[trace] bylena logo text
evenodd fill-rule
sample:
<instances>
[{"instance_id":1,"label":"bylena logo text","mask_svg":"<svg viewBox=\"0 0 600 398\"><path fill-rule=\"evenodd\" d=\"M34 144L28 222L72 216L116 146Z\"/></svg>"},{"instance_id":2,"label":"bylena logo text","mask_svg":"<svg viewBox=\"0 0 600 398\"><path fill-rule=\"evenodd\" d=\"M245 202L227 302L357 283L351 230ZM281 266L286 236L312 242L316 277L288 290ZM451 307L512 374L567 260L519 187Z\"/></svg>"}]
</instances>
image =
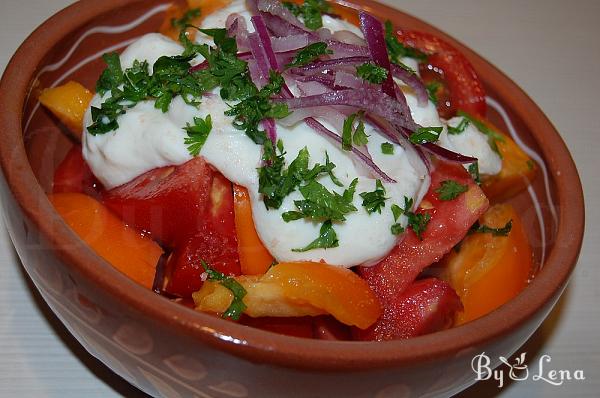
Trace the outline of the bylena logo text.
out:
<instances>
[{"instance_id":1,"label":"bylena logo text","mask_svg":"<svg viewBox=\"0 0 600 398\"><path fill-rule=\"evenodd\" d=\"M477 381L493 379L498 382L498 388L502 388L505 384L505 380L522 381L530 379L534 381L545 382L555 386L559 386L569 381L582 381L586 379L583 370L565 370L551 369L551 359L550 355L544 354L539 358L537 372L530 372L528 366L525 362L526 357L526 353L521 353L519 357L515 358L515 362L511 364L505 357L500 356L499 360L508 367L508 371L504 366L497 369L491 369L491 358L483 352L474 357L471 362L472 369L476 376Z\"/></svg>"}]
</instances>

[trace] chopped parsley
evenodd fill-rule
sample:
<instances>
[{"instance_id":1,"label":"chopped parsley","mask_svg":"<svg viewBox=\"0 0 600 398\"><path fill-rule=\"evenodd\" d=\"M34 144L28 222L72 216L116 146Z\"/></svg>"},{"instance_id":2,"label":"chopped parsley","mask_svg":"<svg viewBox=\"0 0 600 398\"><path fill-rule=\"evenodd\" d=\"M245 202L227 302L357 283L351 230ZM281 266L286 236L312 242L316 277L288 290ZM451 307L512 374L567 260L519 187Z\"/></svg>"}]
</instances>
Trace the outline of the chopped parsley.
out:
<instances>
[{"instance_id":1,"label":"chopped parsley","mask_svg":"<svg viewBox=\"0 0 600 398\"><path fill-rule=\"evenodd\" d=\"M419 239L423 241L422 234L426 228L432 216L428 213L415 213L410 210L413 206L414 202L412 198L404 197L405 205L403 211L408 219L408 225L414 232Z\"/></svg>"},{"instance_id":2,"label":"chopped parsley","mask_svg":"<svg viewBox=\"0 0 600 398\"><path fill-rule=\"evenodd\" d=\"M413 133L409 136L409 141L414 144L422 144L430 142L436 142L439 138L440 135L444 128L441 127L420 127Z\"/></svg>"},{"instance_id":3,"label":"chopped parsley","mask_svg":"<svg viewBox=\"0 0 600 398\"><path fill-rule=\"evenodd\" d=\"M388 142L385 142L381 144L381 152L384 154L389 155L393 155L394 153L394 148L393 144Z\"/></svg>"},{"instance_id":4,"label":"chopped parsley","mask_svg":"<svg viewBox=\"0 0 600 398\"><path fill-rule=\"evenodd\" d=\"M301 49L297 52L295 57L292 62L286 65L286 68L299 67L304 66L311 63L316 60L323 55L331 54L334 52L327 48L327 44L323 42L317 42L309 45Z\"/></svg>"},{"instance_id":5,"label":"chopped parsley","mask_svg":"<svg viewBox=\"0 0 600 398\"><path fill-rule=\"evenodd\" d=\"M212 122L211 117L212 116L208 115L204 120L200 117L194 117L194 124L192 125L188 124L184 129L187 133L187 137L183 140L191 156L198 156L212 128Z\"/></svg>"},{"instance_id":6,"label":"chopped parsley","mask_svg":"<svg viewBox=\"0 0 600 398\"><path fill-rule=\"evenodd\" d=\"M388 20L385 23L385 40L389 55L390 61L396 64L401 64L401 58L406 57L417 59L419 61L423 61L426 59L426 55L419 51L413 48L405 46L404 44L400 43L394 31L392 23Z\"/></svg>"},{"instance_id":7,"label":"chopped parsley","mask_svg":"<svg viewBox=\"0 0 600 398\"><path fill-rule=\"evenodd\" d=\"M448 134L455 135L456 135L460 134L464 132L468 126L470 122L467 118L463 117L463 118L456 127L451 127L453 126L448 125Z\"/></svg>"},{"instance_id":8,"label":"chopped parsley","mask_svg":"<svg viewBox=\"0 0 600 398\"><path fill-rule=\"evenodd\" d=\"M239 320L243 312L247 307L243 301L243 299L247 293L245 289L236 279L213 269L203 260L201 260L201 264L208 276L207 280L210 281L220 282L221 285L230 290L233 295L233 299L227 310L222 315L223 318L230 318L234 320Z\"/></svg>"},{"instance_id":9,"label":"chopped parsley","mask_svg":"<svg viewBox=\"0 0 600 398\"><path fill-rule=\"evenodd\" d=\"M292 249L293 252L304 252L320 248L324 249L338 247L339 245L339 241L336 233L333 227L331 220L326 220L322 225L320 229L319 236L313 241L303 248L297 249Z\"/></svg>"},{"instance_id":10,"label":"chopped parsley","mask_svg":"<svg viewBox=\"0 0 600 398\"><path fill-rule=\"evenodd\" d=\"M303 4L301 5L289 2L281 3L297 17L302 17L305 26L312 30L317 30L323 26L322 17L322 13L331 13L332 10L330 4L324 0L305 0Z\"/></svg>"},{"instance_id":11,"label":"chopped parsley","mask_svg":"<svg viewBox=\"0 0 600 398\"><path fill-rule=\"evenodd\" d=\"M111 96L104 100L100 107L91 107L92 123L88 128L88 132L93 135L104 134L119 127L117 120L118 116L124 114L126 110L145 100L154 100L156 108L164 112L168 111L170 103L176 96L180 96L187 104L196 106L200 104L199 100L206 88L203 81L198 79L195 74L189 73L191 56L162 56L154 63L151 74L147 61L134 61L133 66L123 71L117 53L103 55L104 60L107 64L107 68L103 71L96 85L97 92L102 96L109 92Z\"/></svg>"},{"instance_id":12,"label":"chopped parsley","mask_svg":"<svg viewBox=\"0 0 600 398\"><path fill-rule=\"evenodd\" d=\"M184 13L181 18L172 18L170 22L172 27L179 30L183 30L189 27L193 20L201 16L201 10L198 8L191 8Z\"/></svg>"},{"instance_id":13,"label":"chopped parsley","mask_svg":"<svg viewBox=\"0 0 600 398\"><path fill-rule=\"evenodd\" d=\"M289 211L282 214L282 218L287 222L304 218L315 220L322 220L345 221L345 215L352 212L358 211L352 202L354 194L352 187L341 195L339 193L329 191L325 186L314 180L310 180L307 184L299 187L300 192L305 199L293 201L299 211Z\"/></svg>"},{"instance_id":14,"label":"chopped parsley","mask_svg":"<svg viewBox=\"0 0 600 398\"><path fill-rule=\"evenodd\" d=\"M480 225L478 221L470 228L470 233L490 233L494 236L500 237L504 237L508 236L512 229L513 220L511 219L506 223L504 227L496 228L491 227L484 225Z\"/></svg>"},{"instance_id":15,"label":"chopped parsley","mask_svg":"<svg viewBox=\"0 0 600 398\"><path fill-rule=\"evenodd\" d=\"M391 210L394 217L394 223L391 227L391 233L394 235L398 235L404 232L406 230L405 229L398 221L400 217L404 212L405 211L396 204L392 204L391 206Z\"/></svg>"},{"instance_id":16,"label":"chopped parsley","mask_svg":"<svg viewBox=\"0 0 600 398\"><path fill-rule=\"evenodd\" d=\"M479 185L481 184L481 181L479 169L478 162L473 162L475 163L471 163L468 167L468 171L471 176L475 182Z\"/></svg>"},{"instance_id":17,"label":"chopped parsley","mask_svg":"<svg viewBox=\"0 0 600 398\"><path fill-rule=\"evenodd\" d=\"M490 128L484 123L478 120L467 113L462 111L458 111L457 114L467 120L471 123L482 133L488 136L488 142L493 151L495 152L502 158L501 152L498 150L497 142L505 142L504 137L499 133L495 131Z\"/></svg>"},{"instance_id":18,"label":"chopped parsley","mask_svg":"<svg viewBox=\"0 0 600 398\"><path fill-rule=\"evenodd\" d=\"M426 84L426 88L428 95L428 97L434 105L438 105L439 100L437 96L439 90L442 84L440 82L436 81L432 81Z\"/></svg>"},{"instance_id":19,"label":"chopped parsley","mask_svg":"<svg viewBox=\"0 0 600 398\"><path fill-rule=\"evenodd\" d=\"M309 154L306 148L301 150L295 160L291 162L288 168L284 168L285 163L283 143L280 139L275 146L269 140L265 143L263 151L263 166L258 169L259 181L259 187L258 192L263 195L263 201L267 209L271 208L278 209L281 205L285 197L295 190L298 185L302 182L304 173L308 170L308 166Z\"/></svg>"},{"instance_id":20,"label":"chopped parsley","mask_svg":"<svg viewBox=\"0 0 600 398\"><path fill-rule=\"evenodd\" d=\"M324 165L318 163L309 169L309 153L306 147L300 150L296 158L285 169L285 153L282 142L280 139L276 145L272 145L269 140L264 146L263 159L263 166L258 169L259 179L259 191L263 196L263 201L267 209L271 208L278 209L281 205L285 197L295 190L303 183L310 183L323 174L327 174L337 186L343 187L343 185L334 174L333 170L336 166L329 158L326 152L326 161ZM284 217L288 221L301 218L308 217L308 213L304 216L294 218L295 212L288 212L289 214ZM305 199L315 199L307 187ZM352 195L349 202L352 203Z\"/></svg>"},{"instance_id":21,"label":"chopped parsley","mask_svg":"<svg viewBox=\"0 0 600 398\"><path fill-rule=\"evenodd\" d=\"M357 146L362 146L368 143L368 136L365 132L365 128L364 123L362 119L362 113L358 112L350 115L344 120L342 132L342 149L348 151L352 149L353 144ZM355 130L354 127L354 122L358 115L359 121Z\"/></svg>"},{"instance_id":22,"label":"chopped parsley","mask_svg":"<svg viewBox=\"0 0 600 398\"><path fill-rule=\"evenodd\" d=\"M376 212L381 213L382 208L385 207L385 201L389 198L385 197L386 193L385 187L383 185L380 180L376 180L376 187L374 191L360 193L361 198L363 198L362 206L364 207L369 214Z\"/></svg>"},{"instance_id":23,"label":"chopped parsley","mask_svg":"<svg viewBox=\"0 0 600 398\"><path fill-rule=\"evenodd\" d=\"M453 180L446 180L441 182L440 187L435 190L440 200L445 201L454 200L463 193L468 191L469 187L465 183L465 185L459 183Z\"/></svg>"},{"instance_id":24,"label":"chopped parsley","mask_svg":"<svg viewBox=\"0 0 600 398\"><path fill-rule=\"evenodd\" d=\"M259 129L259 124L263 119L272 118L278 119L286 117L290 114L286 103L282 102L272 102L270 99L271 96L280 92L284 83L283 77L276 72L270 70L270 79L268 83L254 95L249 96L231 107L229 110L225 111L225 115L234 116L233 126L240 130L244 130L247 136L253 140L256 144L264 144L267 140L266 133Z\"/></svg>"},{"instance_id":25,"label":"chopped parsley","mask_svg":"<svg viewBox=\"0 0 600 398\"><path fill-rule=\"evenodd\" d=\"M366 62L356 67L356 72L357 76L368 82L375 84L381 84L387 79L388 75L388 71L384 68L374 64L370 62Z\"/></svg>"}]
</instances>

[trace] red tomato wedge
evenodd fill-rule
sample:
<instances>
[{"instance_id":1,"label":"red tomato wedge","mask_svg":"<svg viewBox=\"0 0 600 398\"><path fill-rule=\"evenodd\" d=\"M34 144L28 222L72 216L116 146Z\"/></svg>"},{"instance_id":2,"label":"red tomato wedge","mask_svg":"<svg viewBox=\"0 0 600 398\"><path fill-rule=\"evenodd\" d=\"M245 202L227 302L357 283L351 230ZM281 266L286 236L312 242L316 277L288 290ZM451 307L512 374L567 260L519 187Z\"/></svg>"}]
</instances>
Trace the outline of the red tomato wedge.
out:
<instances>
[{"instance_id":1,"label":"red tomato wedge","mask_svg":"<svg viewBox=\"0 0 600 398\"><path fill-rule=\"evenodd\" d=\"M190 298L194 292L199 290L202 286L201 276L205 271L202 265L203 260L213 269L230 276L236 276L241 274L236 239L231 234L223 235L209 225L207 225L184 244L179 245L171 256L167 264L167 282L164 291L179 297Z\"/></svg>"},{"instance_id":2,"label":"red tomato wedge","mask_svg":"<svg viewBox=\"0 0 600 398\"><path fill-rule=\"evenodd\" d=\"M98 197L101 185L92 172L82 156L82 149L81 145L74 145L69 151L63 160L56 169L53 182L53 193L84 193L93 197Z\"/></svg>"},{"instance_id":3,"label":"red tomato wedge","mask_svg":"<svg viewBox=\"0 0 600 398\"><path fill-rule=\"evenodd\" d=\"M396 323L380 322L365 331L354 327L353 334L357 340L378 340L405 339L441 330L451 326L456 312L462 309L460 298L448 283L434 278L418 280L413 283L402 293L396 296L391 310Z\"/></svg>"},{"instance_id":4,"label":"red tomato wedge","mask_svg":"<svg viewBox=\"0 0 600 398\"><path fill-rule=\"evenodd\" d=\"M424 32L398 30L397 35L398 39L406 45L417 49L424 53L428 56L427 61L421 64L420 71L426 84L436 81L442 85L441 91L442 95L438 102L438 110L441 116L447 119L455 115L457 110L463 110L481 117L485 116L486 112L485 92L483 85L473 67L463 54L450 44L438 37ZM442 94L447 89L446 95Z\"/></svg>"},{"instance_id":5,"label":"red tomato wedge","mask_svg":"<svg viewBox=\"0 0 600 398\"><path fill-rule=\"evenodd\" d=\"M104 196L104 203L124 221L140 230L150 233L153 238L169 248L175 248L180 244L184 244L204 226L207 212L209 208L211 188L215 172L203 158L197 157L179 166L154 169L140 176L128 183L107 191Z\"/></svg>"},{"instance_id":6,"label":"red tomato wedge","mask_svg":"<svg viewBox=\"0 0 600 398\"><path fill-rule=\"evenodd\" d=\"M186 242L178 245L167 263L167 282L164 290L169 293L181 297L191 297L192 293L200 289L202 285L200 276L205 271L200 262L205 261L214 269L226 275L236 276L241 274L238 246L234 221L232 183L219 173L215 172L210 191L208 209L203 227L194 235L190 237Z\"/></svg>"},{"instance_id":7,"label":"red tomato wedge","mask_svg":"<svg viewBox=\"0 0 600 398\"><path fill-rule=\"evenodd\" d=\"M418 211L430 213L431 219L422 235L423 240L419 239L412 230L408 231L399 245L380 263L372 267L361 267L357 270L375 293L383 308L383 314L370 329L373 331L380 330L381 334L374 333L366 335L376 340L384 340L396 338L402 338L405 321L395 309L398 298L425 268L440 259L462 240L470 228L487 209L489 204L484 194L461 165L442 162L438 162L431 176L432 182L429 191L423 200ZM460 184L468 185L469 189L455 199L446 201L440 200L436 191L445 180L453 180ZM392 333L397 326L398 334Z\"/></svg>"}]
</instances>

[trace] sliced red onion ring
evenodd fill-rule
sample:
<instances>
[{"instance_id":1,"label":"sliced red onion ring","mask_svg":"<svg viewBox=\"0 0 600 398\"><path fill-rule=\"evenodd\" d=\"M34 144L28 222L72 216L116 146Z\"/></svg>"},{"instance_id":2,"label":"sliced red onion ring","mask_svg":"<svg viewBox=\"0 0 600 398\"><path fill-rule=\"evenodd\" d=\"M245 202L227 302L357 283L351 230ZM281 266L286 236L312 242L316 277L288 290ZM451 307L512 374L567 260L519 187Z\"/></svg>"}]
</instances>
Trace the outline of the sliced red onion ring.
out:
<instances>
[{"instance_id":1,"label":"sliced red onion ring","mask_svg":"<svg viewBox=\"0 0 600 398\"><path fill-rule=\"evenodd\" d=\"M353 145L351 152L356 156L373 171L373 173L383 180L385 182L392 183L396 183L396 180L395 180L389 176L374 163L369 156L366 155ZM306 124L322 135L330 138L337 142L341 145L342 141L342 137L336 133L330 130L314 118L310 117L305 119Z\"/></svg>"},{"instance_id":2,"label":"sliced red onion ring","mask_svg":"<svg viewBox=\"0 0 600 398\"><path fill-rule=\"evenodd\" d=\"M429 152L435 155L439 158L453 162L462 163L466 164L475 162L479 159L472 157L463 155L452 151L433 143L427 143L420 145Z\"/></svg>"},{"instance_id":3,"label":"sliced red onion ring","mask_svg":"<svg viewBox=\"0 0 600 398\"><path fill-rule=\"evenodd\" d=\"M374 17L361 10L359 13L360 26L367 43L370 54L374 62L389 72L386 79L382 85L383 92L395 99L397 98L394 83L392 76L391 68L385 39L383 26L381 22Z\"/></svg>"},{"instance_id":4,"label":"sliced red onion ring","mask_svg":"<svg viewBox=\"0 0 600 398\"><path fill-rule=\"evenodd\" d=\"M370 58L365 56L356 56L354 57L350 57L338 58L326 60L320 60L304 66L298 68L294 68L293 72L305 73L308 72L318 72L327 69L334 69L338 67L342 67L355 65L370 61Z\"/></svg>"},{"instance_id":5,"label":"sliced red onion ring","mask_svg":"<svg viewBox=\"0 0 600 398\"><path fill-rule=\"evenodd\" d=\"M269 29L275 36L280 37L286 37L290 35L294 35L307 34L312 40L316 41L318 40L318 36L311 32L308 32L296 26L291 24L280 17L264 12L259 13L264 19L266 24Z\"/></svg>"},{"instance_id":6,"label":"sliced red onion ring","mask_svg":"<svg viewBox=\"0 0 600 398\"><path fill-rule=\"evenodd\" d=\"M340 30L333 33L332 38L342 43L364 47L366 46L365 40L353 32L348 30Z\"/></svg>"},{"instance_id":7,"label":"sliced red onion ring","mask_svg":"<svg viewBox=\"0 0 600 398\"><path fill-rule=\"evenodd\" d=\"M328 92L323 94L285 100L291 110L292 109L321 106L344 105L355 107L380 116L398 128L398 127L405 128L411 131L415 131L419 126L413 121L408 107L404 105L378 90L365 88L360 90L339 90Z\"/></svg>"},{"instance_id":8,"label":"sliced red onion ring","mask_svg":"<svg viewBox=\"0 0 600 398\"><path fill-rule=\"evenodd\" d=\"M262 43L257 33L253 33L248 36L248 43L253 56L253 61L256 62L258 74L256 76L252 76L254 84L259 88L264 86L268 82L269 78L269 68L268 61L266 57Z\"/></svg>"},{"instance_id":9,"label":"sliced red onion ring","mask_svg":"<svg viewBox=\"0 0 600 398\"><path fill-rule=\"evenodd\" d=\"M249 48L248 39L248 32L246 22L244 18L240 14L234 13L229 15L226 21L227 33L228 37L235 37L237 46L239 50L245 50Z\"/></svg>"},{"instance_id":10,"label":"sliced red onion ring","mask_svg":"<svg viewBox=\"0 0 600 398\"><path fill-rule=\"evenodd\" d=\"M278 17L292 25L304 31L308 31L307 30L304 25L279 1L273 0L256 0L256 6L259 11L273 15ZM250 2L253 1L255 0L250 0Z\"/></svg>"},{"instance_id":11,"label":"sliced red onion ring","mask_svg":"<svg viewBox=\"0 0 600 398\"><path fill-rule=\"evenodd\" d=\"M396 65L392 65L392 72L393 76L401 80L410 87L414 90L419 106L426 106L428 102L428 94L425 86L421 79L416 74L406 70L401 67Z\"/></svg>"},{"instance_id":12,"label":"sliced red onion ring","mask_svg":"<svg viewBox=\"0 0 600 398\"><path fill-rule=\"evenodd\" d=\"M297 50L307 46L311 43L310 37L306 34L302 34L298 35L292 35L285 37L271 37L272 46L275 53L279 53Z\"/></svg>"},{"instance_id":13,"label":"sliced red onion ring","mask_svg":"<svg viewBox=\"0 0 600 398\"><path fill-rule=\"evenodd\" d=\"M269 66L272 70L279 71L279 66L274 52L269 34L267 28L263 19L261 15L251 16L251 21L254 27L261 43L261 46L268 61ZM259 7L261 2L263 0L259 0Z\"/></svg>"},{"instance_id":14,"label":"sliced red onion ring","mask_svg":"<svg viewBox=\"0 0 600 398\"><path fill-rule=\"evenodd\" d=\"M374 88L374 86L366 82L362 79L353 74L348 73L342 70L335 72L335 77L334 84L335 86L346 87L357 89L368 88Z\"/></svg>"},{"instance_id":15,"label":"sliced red onion ring","mask_svg":"<svg viewBox=\"0 0 600 398\"><path fill-rule=\"evenodd\" d=\"M276 125L274 119L270 118L268 119L264 119L262 122L263 128L265 128L266 134L270 141L274 144L276 144L277 140L277 136Z\"/></svg>"}]
</instances>

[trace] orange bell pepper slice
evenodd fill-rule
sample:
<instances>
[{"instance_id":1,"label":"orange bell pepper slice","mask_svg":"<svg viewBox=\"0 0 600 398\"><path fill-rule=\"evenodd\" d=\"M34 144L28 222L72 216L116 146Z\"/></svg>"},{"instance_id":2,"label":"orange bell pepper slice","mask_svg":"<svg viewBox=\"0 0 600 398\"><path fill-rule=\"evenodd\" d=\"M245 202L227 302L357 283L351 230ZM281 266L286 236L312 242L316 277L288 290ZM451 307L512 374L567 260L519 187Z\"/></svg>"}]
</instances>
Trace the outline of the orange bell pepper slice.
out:
<instances>
[{"instance_id":1,"label":"orange bell pepper slice","mask_svg":"<svg viewBox=\"0 0 600 398\"><path fill-rule=\"evenodd\" d=\"M280 263L270 268L264 275L245 276L235 277L236 281L242 285L246 291L243 301L246 306L244 313L252 317L294 317L330 314L342 323L365 329L374 323L381 315L381 307L375 295L364 280L350 270L322 263L300 262ZM197 310L206 312L219 313L225 312L233 300L233 293L218 282L206 281L198 292L193 293L193 297Z\"/></svg>"},{"instance_id":2,"label":"orange bell pepper slice","mask_svg":"<svg viewBox=\"0 0 600 398\"><path fill-rule=\"evenodd\" d=\"M53 113L74 135L80 141L83 128L83 120L85 112L93 96L93 94L82 85L74 81L70 81L64 85L52 88L48 88L43 90L39 97L39 102Z\"/></svg>"},{"instance_id":3,"label":"orange bell pepper slice","mask_svg":"<svg viewBox=\"0 0 600 398\"><path fill-rule=\"evenodd\" d=\"M49 199L63 219L79 237L83 240L99 255L110 263L117 269L144 287L151 288L153 283L157 263L163 251L157 243L125 224L107 208L98 201L91 197L80 193L57 193L49 195Z\"/></svg>"},{"instance_id":4,"label":"orange bell pepper slice","mask_svg":"<svg viewBox=\"0 0 600 398\"><path fill-rule=\"evenodd\" d=\"M487 176L483 178L481 186L486 195L492 203L499 203L515 195L528 187L535 177L536 171L536 164L516 143L510 136L498 128L489 121L482 118L471 116L474 119L480 122L492 131L500 135L503 140L496 140L496 145L502 159L502 168L500 172L493 176Z\"/></svg>"},{"instance_id":5,"label":"orange bell pepper slice","mask_svg":"<svg viewBox=\"0 0 600 398\"><path fill-rule=\"evenodd\" d=\"M242 274L247 275L260 275L265 273L273 263L274 259L273 257L264 246L256 231L252 215L252 211L251 204L248 192L245 188L234 185L234 205L235 225L237 236L239 256Z\"/></svg>"},{"instance_id":6,"label":"orange bell pepper slice","mask_svg":"<svg viewBox=\"0 0 600 398\"><path fill-rule=\"evenodd\" d=\"M444 277L452 286L460 297L464 307L464 312L457 314L456 324L462 324L480 317L499 307L514 297L526 287L531 276L533 259L532 250L528 242L527 235L518 214L510 204L500 204L492 207L481 217L480 224L495 228L502 228L512 219L512 227L508 236L495 236L490 233L474 233L466 237L462 242L458 250L450 253L441 263L445 266Z\"/></svg>"}]
</instances>

